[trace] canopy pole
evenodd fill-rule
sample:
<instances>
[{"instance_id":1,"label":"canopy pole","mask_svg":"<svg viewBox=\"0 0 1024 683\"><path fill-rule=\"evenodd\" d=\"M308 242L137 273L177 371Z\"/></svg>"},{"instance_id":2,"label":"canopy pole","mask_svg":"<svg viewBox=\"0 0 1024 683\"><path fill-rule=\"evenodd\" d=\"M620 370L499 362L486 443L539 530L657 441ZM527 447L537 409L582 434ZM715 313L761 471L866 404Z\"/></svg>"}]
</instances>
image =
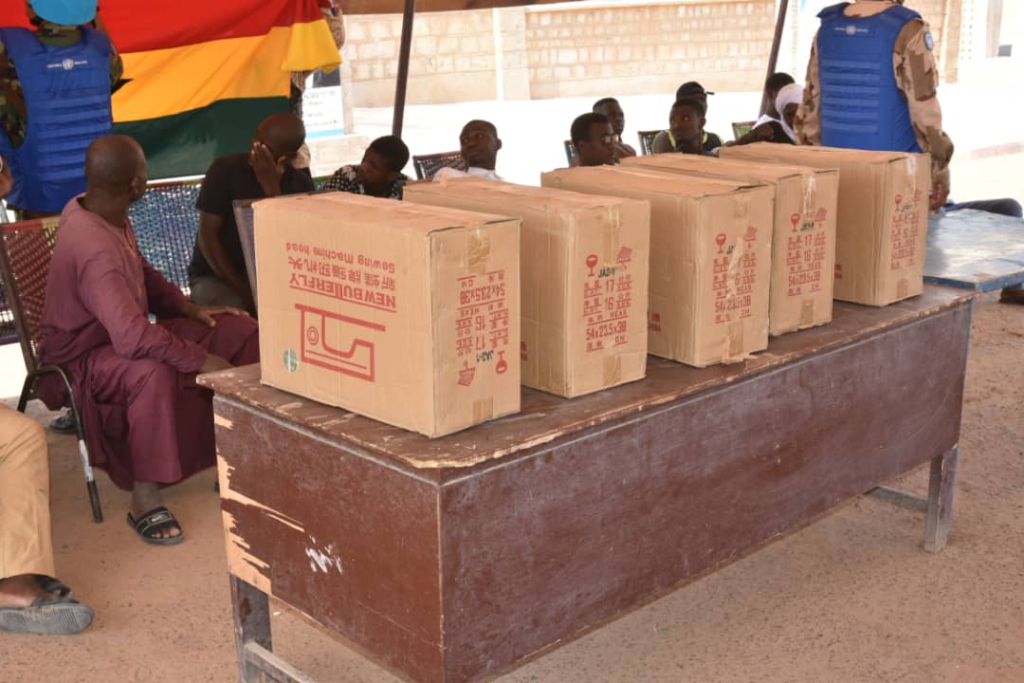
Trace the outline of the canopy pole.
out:
<instances>
[{"instance_id":1,"label":"canopy pole","mask_svg":"<svg viewBox=\"0 0 1024 683\"><path fill-rule=\"evenodd\" d=\"M410 56L415 8L415 0L405 0L398 66L397 72L395 101L394 105L392 135L401 137L403 127Z\"/></svg>"},{"instance_id":2,"label":"canopy pole","mask_svg":"<svg viewBox=\"0 0 1024 683\"><path fill-rule=\"evenodd\" d=\"M765 81L775 72L788 8L788 0L780 0L774 36L769 58ZM763 89L760 113L762 116L767 112L769 105L767 98L767 94Z\"/></svg>"}]
</instances>

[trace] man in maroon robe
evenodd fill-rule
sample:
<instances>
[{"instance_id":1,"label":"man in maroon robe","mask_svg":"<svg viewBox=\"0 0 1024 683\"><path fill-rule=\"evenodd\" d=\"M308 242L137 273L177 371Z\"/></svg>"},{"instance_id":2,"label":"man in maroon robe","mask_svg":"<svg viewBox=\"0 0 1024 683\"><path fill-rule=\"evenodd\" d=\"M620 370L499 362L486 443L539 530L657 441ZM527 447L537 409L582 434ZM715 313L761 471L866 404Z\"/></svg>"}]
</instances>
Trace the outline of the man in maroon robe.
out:
<instances>
[{"instance_id":1,"label":"man in maroon robe","mask_svg":"<svg viewBox=\"0 0 1024 683\"><path fill-rule=\"evenodd\" d=\"M70 374L93 464L106 470L117 487L134 492L128 521L145 541L157 544L177 543L183 539L180 524L162 504L160 487L176 483L216 463L211 393L195 385L195 374L258 362L258 323L237 309L195 306L140 255L127 213L129 205L143 196L148 179L145 157L137 142L122 135L99 138L89 148L86 160L87 193L69 202L62 214L50 270L41 328L40 360L45 364L60 364ZM58 388L51 384L43 387L44 398L51 407L64 401ZM159 319L155 325L148 320L150 313Z\"/></svg>"}]
</instances>

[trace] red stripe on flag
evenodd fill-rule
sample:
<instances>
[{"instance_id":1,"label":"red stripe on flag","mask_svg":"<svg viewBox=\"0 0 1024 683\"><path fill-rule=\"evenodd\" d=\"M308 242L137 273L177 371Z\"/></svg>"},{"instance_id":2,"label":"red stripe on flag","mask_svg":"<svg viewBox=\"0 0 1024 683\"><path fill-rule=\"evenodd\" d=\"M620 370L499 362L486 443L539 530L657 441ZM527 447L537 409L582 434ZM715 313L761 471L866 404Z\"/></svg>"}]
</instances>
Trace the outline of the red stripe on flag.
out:
<instances>
[{"instance_id":1,"label":"red stripe on flag","mask_svg":"<svg viewBox=\"0 0 1024 683\"><path fill-rule=\"evenodd\" d=\"M318 0L145 0L101 0L99 15L120 52L137 52L176 47L223 39L264 35L274 27L314 21L322 18ZM28 26L23 3L5 0L0 8L0 26Z\"/></svg>"}]
</instances>

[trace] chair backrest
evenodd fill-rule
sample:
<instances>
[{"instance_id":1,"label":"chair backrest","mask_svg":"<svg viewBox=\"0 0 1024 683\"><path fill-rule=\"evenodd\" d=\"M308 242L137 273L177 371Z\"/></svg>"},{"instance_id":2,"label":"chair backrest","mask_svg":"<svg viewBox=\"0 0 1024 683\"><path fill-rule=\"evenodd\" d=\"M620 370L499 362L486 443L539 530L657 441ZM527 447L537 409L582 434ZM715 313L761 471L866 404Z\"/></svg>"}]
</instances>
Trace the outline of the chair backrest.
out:
<instances>
[{"instance_id":1,"label":"chair backrest","mask_svg":"<svg viewBox=\"0 0 1024 683\"><path fill-rule=\"evenodd\" d=\"M653 154L654 139L663 131L661 130L650 130L648 131L639 131L638 134L641 151L641 155L649 155Z\"/></svg>"},{"instance_id":2,"label":"chair backrest","mask_svg":"<svg viewBox=\"0 0 1024 683\"><path fill-rule=\"evenodd\" d=\"M565 151L567 159L567 163L571 166L573 157L577 156L577 151L574 144L571 140L565 140L564 143Z\"/></svg>"},{"instance_id":3,"label":"chair backrest","mask_svg":"<svg viewBox=\"0 0 1024 683\"><path fill-rule=\"evenodd\" d=\"M170 281L177 285L187 294L189 290L188 267L191 260L198 230L199 216L195 206L202 180L182 182L160 182L151 184L143 198L131 205L129 213L141 254Z\"/></svg>"},{"instance_id":4,"label":"chair backrest","mask_svg":"<svg viewBox=\"0 0 1024 683\"><path fill-rule=\"evenodd\" d=\"M257 269L255 259L254 220L254 212L252 206L256 200L248 199L244 200L234 200L233 209L240 241L247 270L248 279L253 296L254 302L258 307Z\"/></svg>"},{"instance_id":5,"label":"chair backrest","mask_svg":"<svg viewBox=\"0 0 1024 683\"><path fill-rule=\"evenodd\" d=\"M467 170L467 166L459 151L442 153L419 156L413 156L413 161L416 174L418 179L423 180L430 180L441 169L447 167L463 171Z\"/></svg>"},{"instance_id":6,"label":"chair backrest","mask_svg":"<svg viewBox=\"0 0 1024 683\"><path fill-rule=\"evenodd\" d=\"M742 122L732 122L732 129L735 140L738 140L752 130L756 122L757 121L746 121Z\"/></svg>"},{"instance_id":7,"label":"chair backrest","mask_svg":"<svg viewBox=\"0 0 1024 683\"><path fill-rule=\"evenodd\" d=\"M20 340L26 367L31 372L39 367L37 351L40 338L40 323L44 307L49 269L55 243L59 217L46 218L0 225L0 269L15 328Z\"/></svg>"}]
</instances>

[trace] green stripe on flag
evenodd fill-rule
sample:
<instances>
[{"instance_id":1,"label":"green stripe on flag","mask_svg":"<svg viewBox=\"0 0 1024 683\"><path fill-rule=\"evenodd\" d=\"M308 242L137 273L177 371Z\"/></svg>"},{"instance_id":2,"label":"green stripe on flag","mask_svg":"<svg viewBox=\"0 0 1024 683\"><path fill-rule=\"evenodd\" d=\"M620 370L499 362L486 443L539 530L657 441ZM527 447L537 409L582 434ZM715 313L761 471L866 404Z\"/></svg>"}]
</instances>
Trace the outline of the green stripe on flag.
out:
<instances>
[{"instance_id":1,"label":"green stripe on flag","mask_svg":"<svg viewBox=\"0 0 1024 683\"><path fill-rule=\"evenodd\" d=\"M133 137L141 144L146 153L150 179L157 179L204 174L214 159L222 155L247 151L259 125L267 116L289 111L289 99L282 97L222 100L206 107L170 116L115 124L115 132Z\"/></svg>"}]
</instances>

